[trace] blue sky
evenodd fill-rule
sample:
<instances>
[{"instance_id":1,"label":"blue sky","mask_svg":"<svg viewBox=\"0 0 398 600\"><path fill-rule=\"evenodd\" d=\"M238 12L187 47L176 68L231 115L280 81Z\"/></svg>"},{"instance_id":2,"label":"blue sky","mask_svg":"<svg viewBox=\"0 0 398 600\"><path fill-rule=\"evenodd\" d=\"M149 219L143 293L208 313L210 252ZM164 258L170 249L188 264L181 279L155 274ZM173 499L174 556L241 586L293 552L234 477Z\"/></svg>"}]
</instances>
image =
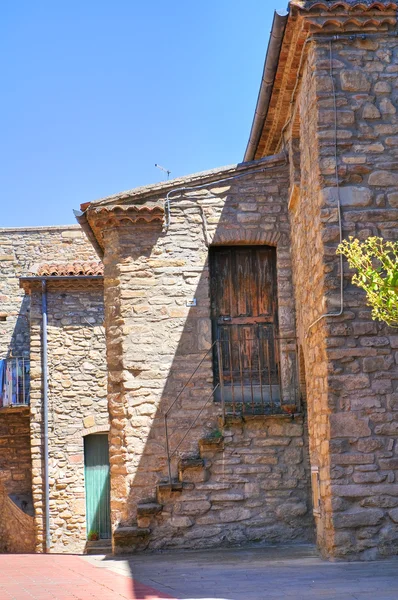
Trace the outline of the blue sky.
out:
<instances>
[{"instance_id":1,"label":"blue sky","mask_svg":"<svg viewBox=\"0 0 398 600\"><path fill-rule=\"evenodd\" d=\"M171 170L173 177L241 161L245 150L256 102L274 9L285 8L287 1L275 5L271 0L204 0L197 2L175 0L170 2L126 0L3 0L0 4L0 54L2 81L0 100L0 141L1 227L65 224L74 222L72 211L82 203L137 186L161 181L165 177L153 164L158 163Z\"/></svg>"}]
</instances>

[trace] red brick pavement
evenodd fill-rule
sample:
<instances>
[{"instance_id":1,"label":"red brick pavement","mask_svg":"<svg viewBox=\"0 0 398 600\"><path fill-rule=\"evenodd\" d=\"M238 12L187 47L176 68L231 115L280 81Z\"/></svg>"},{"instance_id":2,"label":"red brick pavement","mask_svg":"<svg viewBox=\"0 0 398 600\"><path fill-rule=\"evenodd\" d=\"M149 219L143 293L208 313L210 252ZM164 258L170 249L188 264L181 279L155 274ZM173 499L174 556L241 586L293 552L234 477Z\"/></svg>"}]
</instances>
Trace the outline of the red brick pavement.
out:
<instances>
[{"instance_id":1,"label":"red brick pavement","mask_svg":"<svg viewBox=\"0 0 398 600\"><path fill-rule=\"evenodd\" d=\"M0 600L124 600L145 600L174 599L132 579L103 568L93 566L80 557L67 555L4 555L0 556Z\"/></svg>"}]
</instances>

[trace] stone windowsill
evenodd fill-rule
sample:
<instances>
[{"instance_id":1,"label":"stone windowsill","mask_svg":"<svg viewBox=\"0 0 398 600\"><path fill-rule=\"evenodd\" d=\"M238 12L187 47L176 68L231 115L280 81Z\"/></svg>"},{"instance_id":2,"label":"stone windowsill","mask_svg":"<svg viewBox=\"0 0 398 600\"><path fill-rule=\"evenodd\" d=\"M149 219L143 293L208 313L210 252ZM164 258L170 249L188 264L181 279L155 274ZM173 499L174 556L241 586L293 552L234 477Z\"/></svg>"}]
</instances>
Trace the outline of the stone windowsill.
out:
<instances>
[{"instance_id":1,"label":"stone windowsill","mask_svg":"<svg viewBox=\"0 0 398 600\"><path fill-rule=\"evenodd\" d=\"M299 420L301 421L303 417L303 413L285 414L268 414L246 415L238 415L226 414L225 419L226 423L237 423L251 421L257 421L280 420L291 420L289 421Z\"/></svg>"}]
</instances>

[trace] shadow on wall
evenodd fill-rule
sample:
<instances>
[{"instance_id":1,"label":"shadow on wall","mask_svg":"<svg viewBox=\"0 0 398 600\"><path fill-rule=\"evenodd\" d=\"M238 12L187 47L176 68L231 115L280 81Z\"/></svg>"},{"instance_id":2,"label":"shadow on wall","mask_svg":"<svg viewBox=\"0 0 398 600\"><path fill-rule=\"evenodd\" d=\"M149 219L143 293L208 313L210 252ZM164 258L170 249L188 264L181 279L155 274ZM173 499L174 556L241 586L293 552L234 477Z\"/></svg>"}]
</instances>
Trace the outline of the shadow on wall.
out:
<instances>
[{"instance_id":1,"label":"shadow on wall","mask_svg":"<svg viewBox=\"0 0 398 600\"><path fill-rule=\"evenodd\" d=\"M200 258L188 265L184 278L177 250L163 259L152 252L163 241L167 245L167 237L157 229L146 226L139 254L133 256L130 247L122 259L138 264L151 261L162 266L153 267L152 276L145 279L158 280L158 289L152 291L155 295L151 317L147 313L145 308L148 298L133 300L134 322L131 328L129 348L123 357L124 381L116 381L111 371L112 390L109 409L113 428L110 435L111 486L113 518L121 518L122 525L129 525L136 520L137 503L155 499L156 485L168 476L165 443L164 415L211 345L209 310L207 251L203 241L195 254ZM213 387L212 361L210 353L197 372L195 378L175 405L168 419L171 451L179 444L202 408L203 412L180 448L182 454L198 454L198 440L216 427L218 411L211 401L207 402ZM111 366L113 356L119 369L119 363L121 348L112 347ZM187 311L185 305L187 298L196 298L197 306ZM177 455L172 464L173 479L177 476ZM178 533L178 529L168 532L167 537L172 538ZM130 484L126 503L126 474ZM140 295L139 284L136 278L134 288ZM124 426L119 428L117 423L125 419ZM156 270L165 271L164 275L157 275Z\"/></svg>"},{"instance_id":2,"label":"shadow on wall","mask_svg":"<svg viewBox=\"0 0 398 600\"><path fill-rule=\"evenodd\" d=\"M245 187L241 182L223 188L223 197L196 196L195 202L184 199L174 204L171 225L167 234L151 222L136 228L132 245L132 229L128 227L110 233L113 241L105 258L109 383L111 490L112 523L121 525L115 539L118 552L147 549L151 551L176 548L204 548L252 543L306 541L313 537L313 523L309 508L308 452L302 417L291 420L286 414L270 419L237 420L222 431L219 423L220 407L211 397L214 382L212 358L209 354L173 408L168 420L172 451L183 441L171 465L173 479L182 478L186 484L173 488L157 485L167 479L164 415L212 344L208 252L204 233L206 229L212 245L276 245L280 335L294 336L294 313L290 266L289 229L286 200L283 191L287 188L283 171L280 185L259 175ZM197 305L188 309L185 302L194 298ZM207 217L207 228L202 225L201 209ZM193 460L178 464L180 457Z\"/></svg>"},{"instance_id":3,"label":"shadow on wall","mask_svg":"<svg viewBox=\"0 0 398 600\"><path fill-rule=\"evenodd\" d=\"M22 300L16 322L12 333L8 351L7 353L7 357L20 357L29 358L30 350L30 295L25 295Z\"/></svg>"},{"instance_id":4,"label":"shadow on wall","mask_svg":"<svg viewBox=\"0 0 398 600\"><path fill-rule=\"evenodd\" d=\"M0 553L33 553L35 546L35 531L31 496L20 494L8 494L3 482L0 479Z\"/></svg>"},{"instance_id":5,"label":"shadow on wall","mask_svg":"<svg viewBox=\"0 0 398 600\"><path fill-rule=\"evenodd\" d=\"M34 522L32 514L32 469L29 425L30 421L28 406L16 407L11 405L0 409L0 507L0 548L2 552L34 552ZM29 358L29 322L30 296L24 296L22 300L17 318L10 338L9 344L2 358L9 358L18 357ZM17 394L16 400L25 402L29 396L27 390L23 395ZM25 379L25 368L23 369L24 386L29 384Z\"/></svg>"}]
</instances>

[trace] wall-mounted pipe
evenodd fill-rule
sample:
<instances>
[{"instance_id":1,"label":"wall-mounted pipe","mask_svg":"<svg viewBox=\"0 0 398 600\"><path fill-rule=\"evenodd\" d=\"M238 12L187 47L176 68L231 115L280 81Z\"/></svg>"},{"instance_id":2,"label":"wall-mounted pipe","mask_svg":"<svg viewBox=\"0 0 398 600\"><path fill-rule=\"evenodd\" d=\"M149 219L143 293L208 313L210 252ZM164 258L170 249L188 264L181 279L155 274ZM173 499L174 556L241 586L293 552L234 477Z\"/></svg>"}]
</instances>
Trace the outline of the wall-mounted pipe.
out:
<instances>
[{"instance_id":1,"label":"wall-mounted pipe","mask_svg":"<svg viewBox=\"0 0 398 600\"><path fill-rule=\"evenodd\" d=\"M78 223L81 227L97 253L97 254L102 261L104 257L104 252L99 244L84 212L74 209L73 212L76 219Z\"/></svg>"},{"instance_id":2,"label":"wall-mounted pipe","mask_svg":"<svg viewBox=\"0 0 398 600\"><path fill-rule=\"evenodd\" d=\"M49 505L50 490L49 492L49 467L48 420L48 327L47 304L47 286L46 279L42 279L42 363L43 385L43 424L44 446L44 485L45 507L45 535L46 533L45 550L48 554L50 550L51 544L50 530Z\"/></svg>"},{"instance_id":3,"label":"wall-mounted pipe","mask_svg":"<svg viewBox=\"0 0 398 600\"><path fill-rule=\"evenodd\" d=\"M259 143L270 103L283 40L289 12L285 10L280 10L275 12L268 46L266 56L263 73L254 116L249 138L243 161L246 162L253 160Z\"/></svg>"}]
</instances>

